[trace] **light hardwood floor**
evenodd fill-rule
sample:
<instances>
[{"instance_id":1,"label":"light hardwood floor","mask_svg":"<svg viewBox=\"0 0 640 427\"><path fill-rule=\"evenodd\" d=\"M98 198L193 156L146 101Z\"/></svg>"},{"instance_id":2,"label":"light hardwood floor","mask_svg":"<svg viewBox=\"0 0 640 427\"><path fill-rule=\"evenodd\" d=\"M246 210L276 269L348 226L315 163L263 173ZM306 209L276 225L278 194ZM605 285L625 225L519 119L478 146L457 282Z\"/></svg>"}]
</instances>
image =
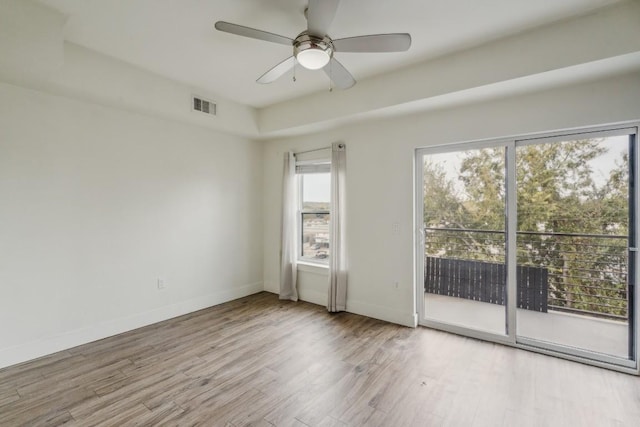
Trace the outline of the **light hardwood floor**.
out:
<instances>
[{"instance_id":1,"label":"light hardwood floor","mask_svg":"<svg viewBox=\"0 0 640 427\"><path fill-rule=\"evenodd\" d=\"M0 426L31 425L121 426L125 425L216 426L440 426L640 426L640 378L424 328L411 329L347 313L329 315L323 307L305 303L280 302L274 294L262 293L15 366L0 371Z\"/></svg>"}]
</instances>

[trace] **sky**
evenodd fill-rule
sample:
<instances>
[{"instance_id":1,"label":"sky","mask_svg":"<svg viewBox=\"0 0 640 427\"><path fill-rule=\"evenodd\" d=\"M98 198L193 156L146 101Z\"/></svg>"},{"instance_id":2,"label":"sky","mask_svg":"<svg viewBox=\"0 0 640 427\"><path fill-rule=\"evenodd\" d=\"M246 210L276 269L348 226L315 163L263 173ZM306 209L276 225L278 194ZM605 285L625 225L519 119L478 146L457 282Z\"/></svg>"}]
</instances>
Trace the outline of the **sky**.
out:
<instances>
[{"instance_id":1,"label":"sky","mask_svg":"<svg viewBox=\"0 0 640 427\"><path fill-rule=\"evenodd\" d=\"M303 196L303 200L311 202L330 202L330 173L313 173L313 174L304 174Z\"/></svg>"}]
</instances>

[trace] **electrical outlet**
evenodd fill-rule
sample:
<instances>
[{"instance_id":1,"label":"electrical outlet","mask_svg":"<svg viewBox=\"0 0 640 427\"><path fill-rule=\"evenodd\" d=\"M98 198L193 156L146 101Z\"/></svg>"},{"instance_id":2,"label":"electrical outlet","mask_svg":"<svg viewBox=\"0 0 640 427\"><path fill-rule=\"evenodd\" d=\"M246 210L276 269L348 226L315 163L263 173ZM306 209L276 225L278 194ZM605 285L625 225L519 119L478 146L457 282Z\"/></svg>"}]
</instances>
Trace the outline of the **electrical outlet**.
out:
<instances>
[{"instance_id":1,"label":"electrical outlet","mask_svg":"<svg viewBox=\"0 0 640 427\"><path fill-rule=\"evenodd\" d=\"M164 290L166 287L165 280L161 278L158 278L157 283L157 289L160 290Z\"/></svg>"},{"instance_id":2,"label":"electrical outlet","mask_svg":"<svg viewBox=\"0 0 640 427\"><path fill-rule=\"evenodd\" d=\"M395 235L399 235L400 233L400 225L398 222L394 222L392 225L392 234Z\"/></svg>"}]
</instances>

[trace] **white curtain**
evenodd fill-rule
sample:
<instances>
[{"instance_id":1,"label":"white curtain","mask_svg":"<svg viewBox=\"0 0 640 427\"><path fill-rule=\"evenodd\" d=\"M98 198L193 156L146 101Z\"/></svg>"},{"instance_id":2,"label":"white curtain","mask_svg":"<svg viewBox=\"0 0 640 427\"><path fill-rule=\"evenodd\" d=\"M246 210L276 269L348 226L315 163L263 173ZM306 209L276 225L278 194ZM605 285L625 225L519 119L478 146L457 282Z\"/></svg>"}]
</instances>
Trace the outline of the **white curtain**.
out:
<instances>
[{"instance_id":1,"label":"white curtain","mask_svg":"<svg viewBox=\"0 0 640 427\"><path fill-rule=\"evenodd\" d=\"M330 237L330 251L329 264L330 268L329 283L329 295L327 308L329 312L346 311L347 281L347 266L345 236L345 201L346 145L342 143L334 143L332 147L331 170L331 202Z\"/></svg>"},{"instance_id":2,"label":"white curtain","mask_svg":"<svg viewBox=\"0 0 640 427\"><path fill-rule=\"evenodd\" d=\"M297 256L296 232L297 228L296 207L296 188L295 157L293 152L286 152L284 158L283 190L282 194L281 255L280 288L279 298L284 300L298 301L297 284Z\"/></svg>"}]
</instances>

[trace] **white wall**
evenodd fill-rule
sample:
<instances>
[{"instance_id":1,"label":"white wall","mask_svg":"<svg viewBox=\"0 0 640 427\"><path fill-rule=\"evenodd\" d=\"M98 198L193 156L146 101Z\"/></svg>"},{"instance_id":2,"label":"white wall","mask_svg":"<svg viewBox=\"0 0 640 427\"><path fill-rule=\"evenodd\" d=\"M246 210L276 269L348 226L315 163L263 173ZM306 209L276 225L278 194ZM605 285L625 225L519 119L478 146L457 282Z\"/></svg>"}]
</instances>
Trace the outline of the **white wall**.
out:
<instances>
[{"instance_id":1,"label":"white wall","mask_svg":"<svg viewBox=\"0 0 640 427\"><path fill-rule=\"evenodd\" d=\"M140 112L250 138L258 137L258 130L255 109L185 83L172 80L106 55L66 41L64 37L65 25L68 17L33 0L1 0L0 5L0 81L45 92L135 112ZM191 112L191 95L197 95L213 101L217 104L217 117Z\"/></svg>"},{"instance_id":2,"label":"white wall","mask_svg":"<svg viewBox=\"0 0 640 427\"><path fill-rule=\"evenodd\" d=\"M241 137L231 136L201 127L79 101L0 83L0 368L15 363L256 292L262 291L262 144ZM165 291L156 289L159 276L167 282Z\"/></svg>"},{"instance_id":3,"label":"white wall","mask_svg":"<svg viewBox=\"0 0 640 427\"><path fill-rule=\"evenodd\" d=\"M265 146L264 213L264 258L265 290L278 292L279 274L278 269L282 159L284 150L299 151L328 145L340 140L347 144L347 233L349 268L348 311L407 325L414 325L413 211L413 170L415 148L433 145L640 119L640 75L636 73L531 94L404 117L354 125L294 138L268 141ZM326 303L326 276L302 271L300 275L300 297L321 304ZM400 224L400 235L392 234L392 225L395 221ZM398 290L392 286L396 281L400 284Z\"/></svg>"}]
</instances>

